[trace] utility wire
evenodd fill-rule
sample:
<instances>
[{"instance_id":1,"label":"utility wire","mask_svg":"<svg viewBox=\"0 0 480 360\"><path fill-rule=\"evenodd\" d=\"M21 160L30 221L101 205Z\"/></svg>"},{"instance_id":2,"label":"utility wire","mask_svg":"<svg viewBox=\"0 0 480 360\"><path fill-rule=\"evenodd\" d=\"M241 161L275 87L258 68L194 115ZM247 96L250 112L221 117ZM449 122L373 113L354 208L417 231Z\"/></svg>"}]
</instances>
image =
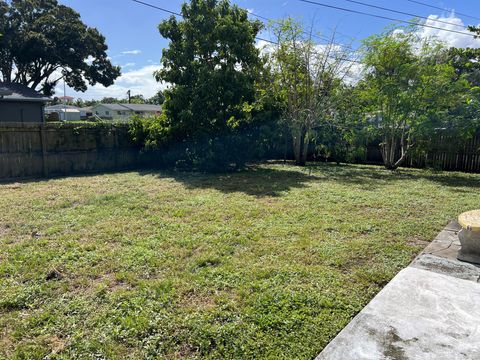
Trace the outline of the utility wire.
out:
<instances>
[{"instance_id":1,"label":"utility wire","mask_svg":"<svg viewBox=\"0 0 480 360\"><path fill-rule=\"evenodd\" d=\"M132 0L133 2L152 8L168 13L174 15L178 16L184 18L182 17L184 16L179 13L166 9L157 6L143 1L137 0ZM255 37L256 40L263 41L271 44L278 45L279 45L279 43L259 37ZM346 58L336 58L334 59L341 60L348 62L361 64L361 62L359 61ZM328 56L332 58L334 57L330 56Z\"/></svg>"},{"instance_id":2,"label":"utility wire","mask_svg":"<svg viewBox=\"0 0 480 360\"><path fill-rule=\"evenodd\" d=\"M425 3L419 1L413 0L406 0L412 3L418 4L423 6L435 9L445 11L451 11L445 8L439 7ZM473 16L465 14L455 11L456 14L461 16L477 20L480 20L480 18L478 17Z\"/></svg>"},{"instance_id":3,"label":"utility wire","mask_svg":"<svg viewBox=\"0 0 480 360\"><path fill-rule=\"evenodd\" d=\"M425 24L423 24L411 21L397 19L375 14L365 12L336 6L326 4L314 1L306 0L299 0L299 1L327 8L329 8L346 12L358 14L387 20L392 21L400 22L404 23L438 30L448 32L460 34L465 36L469 36L474 37L474 35L468 33L455 30L447 29L442 28Z\"/></svg>"},{"instance_id":4,"label":"utility wire","mask_svg":"<svg viewBox=\"0 0 480 360\"><path fill-rule=\"evenodd\" d=\"M449 22L441 20L436 19L432 19L428 17L423 16L410 13L396 10L384 7L371 4L368 4L360 1L352 0L343 0L352 3L361 5L367 7L378 9L390 12L422 19L429 20L453 26L459 27L465 30L465 26L456 24Z\"/></svg>"},{"instance_id":5,"label":"utility wire","mask_svg":"<svg viewBox=\"0 0 480 360\"><path fill-rule=\"evenodd\" d=\"M302 31L302 34L323 40L329 44L335 45L353 52L357 52L358 50L359 49L355 49L350 46L332 42L332 39L328 38L328 37L310 33L306 31ZM272 22L279 23L279 21L251 12L249 12L249 14L260 19L268 22Z\"/></svg>"},{"instance_id":6,"label":"utility wire","mask_svg":"<svg viewBox=\"0 0 480 360\"><path fill-rule=\"evenodd\" d=\"M173 15L182 17L183 16L179 13L172 11L166 9L155 5L138 0L131 0L133 1L140 4L159 10L169 13ZM252 12L249 12L249 14L265 21L273 21L275 20L260 15ZM312 36L321 39L325 41L329 41L330 43L330 39L316 34L312 34ZM337 45L348 49L354 51L359 51L341 44L335 44L333 45ZM304 33L310 35L306 32L302 32Z\"/></svg>"},{"instance_id":7,"label":"utility wire","mask_svg":"<svg viewBox=\"0 0 480 360\"><path fill-rule=\"evenodd\" d=\"M159 10L177 16L183 17L181 14L176 12L165 9L155 5L138 0L132 0L132 1L145 6Z\"/></svg>"}]
</instances>

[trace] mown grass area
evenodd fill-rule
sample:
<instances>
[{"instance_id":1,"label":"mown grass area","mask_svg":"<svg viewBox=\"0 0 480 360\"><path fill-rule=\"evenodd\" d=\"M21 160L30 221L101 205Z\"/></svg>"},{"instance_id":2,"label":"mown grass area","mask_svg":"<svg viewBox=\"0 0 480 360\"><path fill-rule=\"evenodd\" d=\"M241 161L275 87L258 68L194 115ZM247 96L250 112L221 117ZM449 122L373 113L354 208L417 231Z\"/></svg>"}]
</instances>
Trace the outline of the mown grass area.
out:
<instances>
[{"instance_id":1,"label":"mown grass area","mask_svg":"<svg viewBox=\"0 0 480 360\"><path fill-rule=\"evenodd\" d=\"M480 205L480 175L407 170L391 173L379 167L336 165L317 165L304 169L278 164L268 164L230 175L209 175L167 172L109 174L0 185L0 358L50 359L225 358L265 358L312 359L389 280L402 268L451 220L462 212Z\"/></svg>"}]
</instances>

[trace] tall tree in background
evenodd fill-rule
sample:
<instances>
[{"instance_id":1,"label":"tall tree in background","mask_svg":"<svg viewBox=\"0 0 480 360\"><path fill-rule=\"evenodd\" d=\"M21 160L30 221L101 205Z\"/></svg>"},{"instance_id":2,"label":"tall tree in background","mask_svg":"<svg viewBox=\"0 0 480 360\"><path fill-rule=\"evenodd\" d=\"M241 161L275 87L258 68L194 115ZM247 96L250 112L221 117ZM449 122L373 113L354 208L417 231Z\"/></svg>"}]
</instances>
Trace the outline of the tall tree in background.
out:
<instances>
[{"instance_id":1,"label":"tall tree in background","mask_svg":"<svg viewBox=\"0 0 480 360\"><path fill-rule=\"evenodd\" d=\"M462 74L457 74L453 66L448 63L445 49L440 44L420 38L413 29L409 31L375 35L364 42L366 53L363 61L366 67L365 77L359 85L360 93L367 105L365 112L366 125L382 139L380 146L384 164L389 169L395 169L403 164L408 155L416 148L426 144L436 132L442 129L452 131L459 128L467 128L471 120L465 117L465 111L472 97L471 86Z\"/></svg>"},{"instance_id":2,"label":"tall tree in background","mask_svg":"<svg viewBox=\"0 0 480 360\"><path fill-rule=\"evenodd\" d=\"M69 7L58 4L57 0L13 0L8 3L4 0L0 0L0 33L4 34L0 38L0 77L3 82L21 83L33 89L37 89L48 95L53 94L55 87L61 79L65 79L66 83L76 91L86 91L87 84L94 85L98 83L109 87L120 74L120 68L112 65L106 53L108 48L105 42L105 38L94 28L90 28L83 23L79 14Z\"/></svg>"},{"instance_id":3,"label":"tall tree in background","mask_svg":"<svg viewBox=\"0 0 480 360\"><path fill-rule=\"evenodd\" d=\"M291 132L296 165L305 165L310 145L316 136L315 132L335 118L339 100L340 90L344 80L350 73L353 63L349 59L350 55L348 49L334 44L334 37L328 44L319 44L312 40L314 36L313 31L305 31L302 24L288 18L272 24L272 30L276 37L276 43L270 57L272 69L275 75L274 88L285 104L282 119Z\"/></svg>"},{"instance_id":4,"label":"tall tree in background","mask_svg":"<svg viewBox=\"0 0 480 360\"><path fill-rule=\"evenodd\" d=\"M248 20L248 11L231 4L226 0L193 0L182 6L182 22L173 17L159 24L160 35L170 40L169 47L163 50L162 67L156 74L156 79L160 82L168 82L171 86L163 92L165 96L164 109L165 113L164 128L168 130L169 136L177 140L191 140L214 135L239 126L245 118L244 108L255 101L255 83L262 65L258 50L255 46L255 38L262 26L260 22Z\"/></svg>"},{"instance_id":5,"label":"tall tree in background","mask_svg":"<svg viewBox=\"0 0 480 360\"><path fill-rule=\"evenodd\" d=\"M147 103L150 104L157 105L161 105L164 103L165 99L165 98L164 94L162 90L159 90L155 95L148 99L147 98Z\"/></svg>"}]
</instances>

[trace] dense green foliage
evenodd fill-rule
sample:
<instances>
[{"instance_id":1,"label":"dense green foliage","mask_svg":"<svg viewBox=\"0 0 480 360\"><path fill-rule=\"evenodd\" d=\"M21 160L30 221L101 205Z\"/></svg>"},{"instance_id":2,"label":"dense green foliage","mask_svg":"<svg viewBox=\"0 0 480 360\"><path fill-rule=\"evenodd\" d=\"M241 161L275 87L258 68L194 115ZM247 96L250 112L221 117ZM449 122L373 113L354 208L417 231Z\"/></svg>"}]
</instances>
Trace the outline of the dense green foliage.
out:
<instances>
[{"instance_id":1,"label":"dense green foliage","mask_svg":"<svg viewBox=\"0 0 480 360\"><path fill-rule=\"evenodd\" d=\"M94 85L98 83L107 86L112 85L114 81L120 74L120 68L112 65L107 54L107 46L104 38L97 29L86 26L82 21L79 14L69 7L58 4L57 0L14 0L10 2L0 0L0 33L4 34L0 38L0 73L3 82L11 82L22 83L33 89L40 89L45 95L51 95L60 79L64 79L68 85L77 91L83 91L87 90L87 84Z\"/></svg>"},{"instance_id":2,"label":"dense green foliage","mask_svg":"<svg viewBox=\"0 0 480 360\"><path fill-rule=\"evenodd\" d=\"M150 163L156 164L160 167L174 167L178 169L193 169L202 171L217 172L236 170L247 162L272 158L278 158L284 155L285 150L284 145L285 141L283 133L275 121L260 121L254 126L243 127L235 131L225 132L212 136L200 138L194 140L172 141L164 127L165 115L157 117L134 117L130 124L130 133L134 141L143 147L145 158L151 156Z\"/></svg>"},{"instance_id":3,"label":"dense green foliage","mask_svg":"<svg viewBox=\"0 0 480 360\"><path fill-rule=\"evenodd\" d=\"M478 50L447 48L437 40L421 38L416 28L399 29L374 36L364 41L361 58L348 47L339 45L332 40L326 44L319 44L313 30L290 18L270 23L270 29L275 41L259 51L255 46L255 39L262 26L256 21L249 20L247 12L225 0L193 0L182 7L182 21L172 17L159 25L160 34L171 41L163 53L162 68L156 74L157 80L170 84L164 92L163 115L155 118L133 120L131 132L136 141L147 150L160 147L183 165L207 170L236 169L249 160L261 158L260 154L294 159L297 165L305 165L308 158L348 162L365 160L368 144L378 144L386 167L395 170L412 154L425 155L433 149L439 150L439 138L450 151L456 151L465 139L473 135L480 125L480 71Z\"/></svg>"},{"instance_id":4,"label":"dense green foliage","mask_svg":"<svg viewBox=\"0 0 480 360\"><path fill-rule=\"evenodd\" d=\"M0 185L0 359L176 359L313 359L356 313L452 219L462 212L478 206L480 199L480 175L407 170L392 173L378 167L317 165L306 169L272 164L226 175L166 172L107 174Z\"/></svg>"},{"instance_id":5,"label":"dense green foliage","mask_svg":"<svg viewBox=\"0 0 480 360\"><path fill-rule=\"evenodd\" d=\"M199 139L241 127L247 120L246 111L255 101L255 85L262 67L258 50L255 46L255 38L262 26L259 21L249 21L247 11L229 3L225 0L194 0L182 6L183 21L178 21L174 16L161 23L159 29L162 36L170 40L169 48L163 50L162 67L156 74L157 80L171 84L165 92L165 121L163 125L169 137L178 141Z\"/></svg>"},{"instance_id":6,"label":"dense green foliage","mask_svg":"<svg viewBox=\"0 0 480 360\"><path fill-rule=\"evenodd\" d=\"M450 135L471 135L478 116L472 120L467 114L469 105L476 101L476 92L472 90L472 84L467 80L466 75L458 72L448 61L448 53L440 44L416 37L415 32L399 32L373 36L365 41L366 53L363 60L367 70L365 75L358 85L360 95L364 101L364 120L370 123L370 128L382 141L380 147L386 168L394 169L401 165L413 149L428 149L430 139L439 131L448 131ZM466 130L464 134L458 130Z\"/></svg>"},{"instance_id":7,"label":"dense green foliage","mask_svg":"<svg viewBox=\"0 0 480 360\"><path fill-rule=\"evenodd\" d=\"M243 165L246 161L264 156L270 146L275 146L275 139L281 137L277 130L278 108L271 91L265 83L264 64L255 45L255 39L262 26L260 22L249 20L247 11L224 0L194 0L182 7L183 21L172 17L159 25L160 34L170 40L169 47L163 50L162 67L156 74L156 80L170 84L164 92L163 116L147 119L133 119L132 133L136 141L145 145L145 149L162 147L165 152L170 152L174 164L206 170L222 170L235 169Z\"/></svg>"}]
</instances>

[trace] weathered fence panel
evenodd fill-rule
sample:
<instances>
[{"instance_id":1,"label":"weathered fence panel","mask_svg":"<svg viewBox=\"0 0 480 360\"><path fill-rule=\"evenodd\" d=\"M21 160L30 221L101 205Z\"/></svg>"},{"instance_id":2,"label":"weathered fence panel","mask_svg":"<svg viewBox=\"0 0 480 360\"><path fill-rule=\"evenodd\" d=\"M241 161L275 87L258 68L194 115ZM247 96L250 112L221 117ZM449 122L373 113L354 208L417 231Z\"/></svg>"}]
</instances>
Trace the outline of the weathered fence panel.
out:
<instances>
[{"instance_id":1,"label":"weathered fence panel","mask_svg":"<svg viewBox=\"0 0 480 360\"><path fill-rule=\"evenodd\" d=\"M0 125L0 179L11 179L74 174L90 172L128 169L137 167L139 159L139 148L132 142L128 133L128 125L124 124L106 125L93 125L64 124L60 126L56 124L18 124L10 123Z\"/></svg>"},{"instance_id":2,"label":"weathered fence panel","mask_svg":"<svg viewBox=\"0 0 480 360\"><path fill-rule=\"evenodd\" d=\"M419 168L431 167L432 168L450 171L475 172L480 172L480 129L473 138L464 141L458 147L458 141L447 136L439 136L434 145L432 150L425 154L418 154L414 153L408 157L403 166ZM367 146L366 163L373 164L381 164L383 163L378 141Z\"/></svg>"}]
</instances>

